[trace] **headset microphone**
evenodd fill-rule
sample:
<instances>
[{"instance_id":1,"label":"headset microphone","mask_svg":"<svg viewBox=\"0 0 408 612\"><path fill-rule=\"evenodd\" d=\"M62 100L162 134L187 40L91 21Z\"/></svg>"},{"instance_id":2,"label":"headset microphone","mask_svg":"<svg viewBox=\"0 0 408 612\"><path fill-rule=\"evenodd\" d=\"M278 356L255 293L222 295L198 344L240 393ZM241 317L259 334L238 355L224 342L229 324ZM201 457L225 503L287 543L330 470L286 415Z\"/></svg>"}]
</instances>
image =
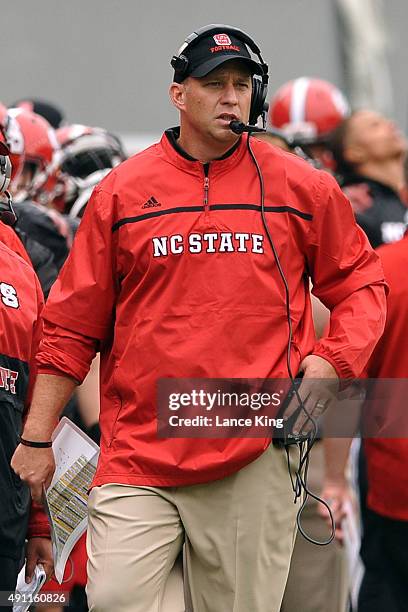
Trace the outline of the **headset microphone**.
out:
<instances>
[{"instance_id":1,"label":"headset microphone","mask_svg":"<svg viewBox=\"0 0 408 612\"><path fill-rule=\"evenodd\" d=\"M267 131L266 129L257 127L252 125L245 125L244 123L234 120L229 123L229 125L230 129L236 134L240 135L241 134L245 132L250 133L266 133Z\"/></svg>"},{"instance_id":2,"label":"headset microphone","mask_svg":"<svg viewBox=\"0 0 408 612\"><path fill-rule=\"evenodd\" d=\"M286 134L281 130L273 128L263 128L251 125L247 125L241 122L234 120L229 123L229 126L232 131L237 134L248 133L265 133L278 138L282 140L289 147L299 146L299 144L294 137Z\"/></svg>"}]
</instances>

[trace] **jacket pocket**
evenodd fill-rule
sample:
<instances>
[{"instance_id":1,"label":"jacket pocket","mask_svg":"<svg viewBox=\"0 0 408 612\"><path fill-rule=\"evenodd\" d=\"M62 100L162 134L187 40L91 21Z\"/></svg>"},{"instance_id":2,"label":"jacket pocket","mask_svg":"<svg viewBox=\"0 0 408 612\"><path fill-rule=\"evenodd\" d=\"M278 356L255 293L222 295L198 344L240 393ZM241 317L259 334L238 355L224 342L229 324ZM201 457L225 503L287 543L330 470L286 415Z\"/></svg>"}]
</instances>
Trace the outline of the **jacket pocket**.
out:
<instances>
[{"instance_id":1,"label":"jacket pocket","mask_svg":"<svg viewBox=\"0 0 408 612\"><path fill-rule=\"evenodd\" d=\"M111 447L115 438L116 433L117 429L117 423L122 410L122 401L121 399L118 395L116 401L115 399L115 404L117 404L117 407L115 412L115 416L110 433L109 439L108 442L108 448L112 448Z\"/></svg>"},{"instance_id":2,"label":"jacket pocket","mask_svg":"<svg viewBox=\"0 0 408 612\"><path fill-rule=\"evenodd\" d=\"M111 448L116 434L117 428L117 424L122 410L123 404L122 398L120 394L117 390L117 372L118 364L116 364L114 369L113 378L113 390L112 394L113 398L113 403L115 407L113 410L113 419L108 440L108 448Z\"/></svg>"}]
</instances>

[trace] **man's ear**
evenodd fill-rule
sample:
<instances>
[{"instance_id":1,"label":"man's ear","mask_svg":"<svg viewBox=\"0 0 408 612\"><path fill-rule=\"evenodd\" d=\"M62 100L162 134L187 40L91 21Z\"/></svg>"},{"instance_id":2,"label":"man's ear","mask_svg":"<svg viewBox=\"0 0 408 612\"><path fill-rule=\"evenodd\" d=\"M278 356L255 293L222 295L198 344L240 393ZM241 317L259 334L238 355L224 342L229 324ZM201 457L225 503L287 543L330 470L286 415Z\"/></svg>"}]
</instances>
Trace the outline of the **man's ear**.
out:
<instances>
[{"instance_id":1,"label":"man's ear","mask_svg":"<svg viewBox=\"0 0 408 612\"><path fill-rule=\"evenodd\" d=\"M178 83L174 82L170 85L169 92L170 99L172 103L179 111L184 110L185 106L185 85L182 83Z\"/></svg>"},{"instance_id":2,"label":"man's ear","mask_svg":"<svg viewBox=\"0 0 408 612\"><path fill-rule=\"evenodd\" d=\"M352 165L358 165L362 164L365 160L365 153L362 147L355 145L350 145L344 149L343 156L346 162Z\"/></svg>"}]
</instances>

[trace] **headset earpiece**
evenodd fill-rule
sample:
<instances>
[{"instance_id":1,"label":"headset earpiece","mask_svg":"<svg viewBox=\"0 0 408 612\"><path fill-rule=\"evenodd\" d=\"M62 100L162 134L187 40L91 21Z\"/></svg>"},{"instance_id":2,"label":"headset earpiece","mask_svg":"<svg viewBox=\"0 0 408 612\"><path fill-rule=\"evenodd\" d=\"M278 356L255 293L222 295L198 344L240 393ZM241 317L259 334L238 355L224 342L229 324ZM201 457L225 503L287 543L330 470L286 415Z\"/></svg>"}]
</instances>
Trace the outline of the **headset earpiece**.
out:
<instances>
[{"instance_id":1,"label":"headset earpiece","mask_svg":"<svg viewBox=\"0 0 408 612\"><path fill-rule=\"evenodd\" d=\"M11 178L11 173L12 169L10 159L8 155L0 154L0 194L5 192L8 188Z\"/></svg>"},{"instance_id":2,"label":"headset earpiece","mask_svg":"<svg viewBox=\"0 0 408 612\"><path fill-rule=\"evenodd\" d=\"M186 56L182 54L180 55L174 55L171 60L171 65L175 71L181 75L185 74L187 70L188 66L188 60Z\"/></svg>"},{"instance_id":3,"label":"headset earpiece","mask_svg":"<svg viewBox=\"0 0 408 612\"><path fill-rule=\"evenodd\" d=\"M267 91L267 84L255 76L252 79L252 91L249 121L248 120L249 125L254 125L257 123L258 117L264 114L266 115L268 108L268 104L266 103Z\"/></svg>"}]
</instances>

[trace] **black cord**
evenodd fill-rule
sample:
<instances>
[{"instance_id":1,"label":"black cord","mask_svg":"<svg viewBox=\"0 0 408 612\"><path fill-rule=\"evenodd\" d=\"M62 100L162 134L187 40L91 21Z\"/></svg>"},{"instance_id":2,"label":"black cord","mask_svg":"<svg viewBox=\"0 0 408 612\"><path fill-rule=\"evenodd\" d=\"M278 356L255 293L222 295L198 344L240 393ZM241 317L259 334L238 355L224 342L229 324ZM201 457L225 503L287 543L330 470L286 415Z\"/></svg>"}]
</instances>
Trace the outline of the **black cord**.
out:
<instances>
[{"instance_id":1,"label":"black cord","mask_svg":"<svg viewBox=\"0 0 408 612\"><path fill-rule=\"evenodd\" d=\"M278 270L284 285L286 312L288 327L288 341L286 355L287 369L292 383L294 383L294 379L290 363L290 353L293 334L291 317L290 314L290 300L289 287L284 273L267 223L264 206L264 182L262 173L257 160L253 152L250 142L251 135L248 133L247 144L248 150L256 168L260 184L261 196L261 214L264 227L269 243L271 247Z\"/></svg>"},{"instance_id":2,"label":"black cord","mask_svg":"<svg viewBox=\"0 0 408 612\"><path fill-rule=\"evenodd\" d=\"M292 488L295 494L294 503L301 497L303 490L304 496L302 504L297 513L296 520L299 531L305 539L314 544L322 546L327 545L332 542L335 536L335 523L333 515L327 502L310 491L307 485L307 480L310 455L311 450L316 440L318 430L316 421L306 408L298 391L293 374L290 361L293 332L290 309L290 295L289 286L280 262L267 222L264 205L265 193L263 175L250 143L251 134L249 133L247 139L247 148L256 168L260 184L261 198L261 215L264 228L274 256L275 262L284 286L286 312L288 327L288 339L286 355L287 370L299 405L307 417L306 423L311 422L313 428L307 439L296 443L299 449L299 465L295 473L295 481L293 478L290 463L289 450L287 445L285 445L289 472ZM305 532L301 524L301 517L309 496L321 503L326 507L329 513L331 524L331 532L328 540L320 541L314 539Z\"/></svg>"}]
</instances>

